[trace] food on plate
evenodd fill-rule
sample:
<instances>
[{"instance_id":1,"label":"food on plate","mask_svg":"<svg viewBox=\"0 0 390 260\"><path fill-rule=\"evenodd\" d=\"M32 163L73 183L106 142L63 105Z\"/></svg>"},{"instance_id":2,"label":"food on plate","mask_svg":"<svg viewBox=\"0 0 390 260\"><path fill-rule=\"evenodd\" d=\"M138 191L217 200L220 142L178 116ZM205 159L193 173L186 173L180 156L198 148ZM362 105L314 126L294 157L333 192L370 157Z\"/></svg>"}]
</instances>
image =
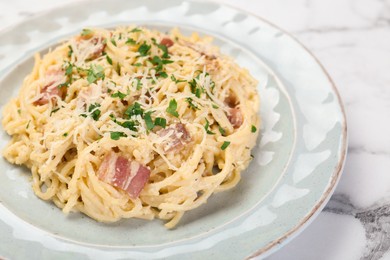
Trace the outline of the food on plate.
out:
<instances>
[{"instance_id":1,"label":"food on plate","mask_svg":"<svg viewBox=\"0 0 390 260\"><path fill-rule=\"evenodd\" d=\"M66 213L79 211L98 221L112 222L125 218L161 219L167 220L166 227L171 228L175 226L186 211L199 207L214 193L232 188L239 182L241 173L251 161L251 150L256 143L260 121L258 116L259 98L256 88L257 82L246 70L238 66L231 58L221 54L210 37L201 37L195 33L190 36L184 36L175 28L169 34L135 26L111 30L92 28L86 29L43 56L36 54L33 70L25 79L17 98L12 99L4 108L2 125L12 139L3 152L5 158L12 163L26 166L31 169L33 190L40 199L52 201Z\"/></svg>"}]
</instances>

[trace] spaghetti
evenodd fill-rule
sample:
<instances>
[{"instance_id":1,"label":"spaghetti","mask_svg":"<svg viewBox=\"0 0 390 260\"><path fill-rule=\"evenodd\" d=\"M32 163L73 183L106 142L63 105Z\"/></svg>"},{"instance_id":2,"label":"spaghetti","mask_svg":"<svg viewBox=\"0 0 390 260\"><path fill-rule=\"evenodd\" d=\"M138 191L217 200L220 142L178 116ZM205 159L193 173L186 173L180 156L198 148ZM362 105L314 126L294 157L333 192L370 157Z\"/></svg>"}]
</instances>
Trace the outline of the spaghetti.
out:
<instances>
[{"instance_id":1,"label":"spaghetti","mask_svg":"<svg viewBox=\"0 0 390 260\"><path fill-rule=\"evenodd\" d=\"M230 58L221 54L208 37L201 37L195 33L187 38L176 29L167 34L139 27L124 27L113 30L97 29L85 29L79 34L42 57L36 53L34 69L26 78L17 98L13 99L4 107L2 124L12 139L4 151L4 157L11 163L25 165L31 169L33 190L40 199L53 201L65 213L80 211L98 221L111 222L124 218L167 219L166 228L173 228L185 212L200 206L214 193L232 188L240 181L240 174L248 165L251 159L250 152L256 142L260 122L258 116L259 99L256 89L257 83L245 69L241 68Z\"/></svg>"}]
</instances>

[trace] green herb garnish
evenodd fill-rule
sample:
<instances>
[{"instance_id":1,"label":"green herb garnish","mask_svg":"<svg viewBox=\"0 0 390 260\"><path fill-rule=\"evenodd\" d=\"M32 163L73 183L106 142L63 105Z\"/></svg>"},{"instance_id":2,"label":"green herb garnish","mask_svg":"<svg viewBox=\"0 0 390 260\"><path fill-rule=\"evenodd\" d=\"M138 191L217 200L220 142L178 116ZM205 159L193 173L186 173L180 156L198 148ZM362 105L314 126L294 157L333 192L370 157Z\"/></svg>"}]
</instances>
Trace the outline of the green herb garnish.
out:
<instances>
[{"instance_id":1,"label":"green herb garnish","mask_svg":"<svg viewBox=\"0 0 390 260\"><path fill-rule=\"evenodd\" d=\"M221 149L224 150L229 146L231 142L227 141L226 141L222 144Z\"/></svg>"},{"instance_id":2,"label":"green herb garnish","mask_svg":"<svg viewBox=\"0 0 390 260\"><path fill-rule=\"evenodd\" d=\"M109 64L112 65L113 65L112 59L107 55L106 54L106 59Z\"/></svg>"},{"instance_id":3,"label":"green herb garnish","mask_svg":"<svg viewBox=\"0 0 390 260\"><path fill-rule=\"evenodd\" d=\"M136 27L137 28L132 29L130 32L132 33L137 32L141 32L142 30Z\"/></svg>"},{"instance_id":4,"label":"green herb garnish","mask_svg":"<svg viewBox=\"0 0 390 260\"><path fill-rule=\"evenodd\" d=\"M126 44L135 45L136 43L136 41L134 39L130 38L129 37L125 43Z\"/></svg>"},{"instance_id":5,"label":"green herb garnish","mask_svg":"<svg viewBox=\"0 0 390 260\"><path fill-rule=\"evenodd\" d=\"M111 95L112 96L110 97L123 99L128 95L119 91L117 91L117 92Z\"/></svg>"},{"instance_id":6,"label":"green herb garnish","mask_svg":"<svg viewBox=\"0 0 390 260\"><path fill-rule=\"evenodd\" d=\"M210 127L209 121L205 118L206 122L206 125L204 127L207 133L207 134L214 135L215 133L211 131L210 131L209 127Z\"/></svg>"},{"instance_id":7,"label":"green herb garnish","mask_svg":"<svg viewBox=\"0 0 390 260\"><path fill-rule=\"evenodd\" d=\"M117 44L114 38L111 38L111 42L116 48L117 46Z\"/></svg>"},{"instance_id":8,"label":"green herb garnish","mask_svg":"<svg viewBox=\"0 0 390 260\"><path fill-rule=\"evenodd\" d=\"M165 118L157 117L156 116L154 124L157 126L161 126L163 128L167 127L166 126L166 120Z\"/></svg>"},{"instance_id":9,"label":"green herb garnish","mask_svg":"<svg viewBox=\"0 0 390 260\"><path fill-rule=\"evenodd\" d=\"M145 112L144 118L146 126L148 131L154 128L154 126L155 126L151 117L152 112L150 111L146 113Z\"/></svg>"},{"instance_id":10,"label":"green herb garnish","mask_svg":"<svg viewBox=\"0 0 390 260\"><path fill-rule=\"evenodd\" d=\"M225 136L226 132L225 129L223 129L220 125L219 128L218 127L220 133L221 133L222 136Z\"/></svg>"},{"instance_id":11,"label":"green herb garnish","mask_svg":"<svg viewBox=\"0 0 390 260\"><path fill-rule=\"evenodd\" d=\"M110 135L111 139L114 140L119 140L120 137L127 137L127 135L122 132L111 132Z\"/></svg>"},{"instance_id":12,"label":"green herb garnish","mask_svg":"<svg viewBox=\"0 0 390 260\"><path fill-rule=\"evenodd\" d=\"M257 129L253 124L251 127L251 132L254 133L258 130Z\"/></svg>"},{"instance_id":13,"label":"green herb garnish","mask_svg":"<svg viewBox=\"0 0 390 260\"><path fill-rule=\"evenodd\" d=\"M91 104L88 109L88 112L92 112L91 115L91 116L96 122L100 117L101 112L98 108L100 107L100 104L96 103L95 104Z\"/></svg>"},{"instance_id":14,"label":"green herb garnish","mask_svg":"<svg viewBox=\"0 0 390 260\"><path fill-rule=\"evenodd\" d=\"M172 115L172 116L179 117L179 115L177 111L176 112L177 108L177 101L175 99L171 99L169 103L169 105L166 110L166 112Z\"/></svg>"},{"instance_id":15,"label":"green herb garnish","mask_svg":"<svg viewBox=\"0 0 390 260\"><path fill-rule=\"evenodd\" d=\"M88 36L94 33L93 32L93 31L89 29L82 29L81 36Z\"/></svg>"},{"instance_id":16,"label":"green herb garnish","mask_svg":"<svg viewBox=\"0 0 390 260\"><path fill-rule=\"evenodd\" d=\"M94 65L94 64L90 66L90 67L87 71L87 80L91 85L91 83L95 83L98 79L104 79L105 75L104 72L104 68L100 65Z\"/></svg>"},{"instance_id":17,"label":"green herb garnish","mask_svg":"<svg viewBox=\"0 0 390 260\"><path fill-rule=\"evenodd\" d=\"M194 110L199 110L199 107L195 104L194 103L192 98L189 97L185 99L188 104L188 107Z\"/></svg>"},{"instance_id":18,"label":"green herb garnish","mask_svg":"<svg viewBox=\"0 0 390 260\"><path fill-rule=\"evenodd\" d=\"M138 102L135 102L134 104L128 107L124 114L129 118L135 115L139 115L143 116L144 111L141 106Z\"/></svg>"},{"instance_id":19,"label":"green herb garnish","mask_svg":"<svg viewBox=\"0 0 390 260\"><path fill-rule=\"evenodd\" d=\"M138 52L140 53L140 56L147 56L149 51L150 51L151 47L151 45L146 45L148 44L144 43L138 48Z\"/></svg>"}]
</instances>

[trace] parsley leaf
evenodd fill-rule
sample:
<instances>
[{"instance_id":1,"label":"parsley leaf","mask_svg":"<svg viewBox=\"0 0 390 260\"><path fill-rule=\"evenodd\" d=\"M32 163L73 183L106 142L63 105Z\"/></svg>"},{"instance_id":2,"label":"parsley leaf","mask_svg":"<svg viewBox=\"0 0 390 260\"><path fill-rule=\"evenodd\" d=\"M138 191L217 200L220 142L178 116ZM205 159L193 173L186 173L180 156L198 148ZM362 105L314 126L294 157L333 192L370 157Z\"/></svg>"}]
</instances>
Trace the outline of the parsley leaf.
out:
<instances>
[{"instance_id":1,"label":"parsley leaf","mask_svg":"<svg viewBox=\"0 0 390 260\"><path fill-rule=\"evenodd\" d=\"M136 90L140 90L142 86L142 83L140 79L139 78L135 78L135 81L133 81L133 86L137 87L136 88Z\"/></svg>"},{"instance_id":2,"label":"parsley leaf","mask_svg":"<svg viewBox=\"0 0 390 260\"><path fill-rule=\"evenodd\" d=\"M162 72L160 72L157 74L155 75L159 77L167 78L168 76L166 72L161 71Z\"/></svg>"},{"instance_id":3,"label":"parsley leaf","mask_svg":"<svg viewBox=\"0 0 390 260\"><path fill-rule=\"evenodd\" d=\"M62 135L65 137L69 136L68 135L68 133L66 132Z\"/></svg>"},{"instance_id":4,"label":"parsley leaf","mask_svg":"<svg viewBox=\"0 0 390 260\"><path fill-rule=\"evenodd\" d=\"M116 48L117 46L116 42L114 38L111 38L111 42Z\"/></svg>"},{"instance_id":5,"label":"parsley leaf","mask_svg":"<svg viewBox=\"0 0 390 260\"><path fill-rule=\"evenodd\" d=\"M89 29L83 29L81 33L81 36L88 36L94 33L93 32L93 31Z\"/></svg>"},{"instance_id":6,"label":"parsley leaf","mask_svg":"<svg viewBox=\"0 0 390 260\"><path fill-rule=\"evenodd\" d=\"M167 46L162 44L158 44L157 47L163 51L163 53L162 58L166 59L170 58L169 53L168 55L168 50Z\"/></svg>"},{"instance_id":7,"label":"parsley leaf","mask_svg":"<svg viewBox=\"0 0 390 260\"><path fill-rule=\"evenodd\" d=\"M163 128L167 127L166 126L166 120L165 118L157 117L156 116L154 124L157 126L161 126Z\"/></svg>"},{"instance_id":8,"label":"parsley leaf","mask_svg":"<svg viewBox=\"0 0 390 260\"><path fill-rule=\"evenodd\" d=\"M185 82L187 81L185 80L180 80L176 79L176 78L172 73L171 78L171 80L176 83Z\"/></svg>"},{"instance_id":9,"label":"parsley leaf","mask_svg":"<svg viewBox=\"0 0 390 260\"><path fill-rule=\"evenodd\" d=\"M93 104L91 104L88 109L88 112L92 112L91 115L91 116L96 122L100 117L101 111L98 109L101 105L97 103Z\"/></svg>"},{"instance_id":10,"label":"parsley leaf","mask_svg":"<svg viewBox=\"0 0 390 260\"><path fill-rule=\"evenodd\" d=\"M229 146L231 142L227 141L226 141L222 144L221 149L224 150Z\"/></svg>"},{"instance_id":11,"label":"parsley leaf","mask_svg":"<svg viewBox=\"0 0 390 260\"><path fill-rule=\"evenodd\" d=\"M105 75L104 72L104 68L100 65L91 65L89 69L87 71L87 79L90 84L93 83L94 83L99 79L104 79Z\"/></svg>"},{"instance_id":12,"label":"parsley leaf","mask_svg":"<svg viewBox=\"0 0 390 260\"><path fill-rule=\"evenodd\" d=\"M126 44L135 45L136 43L136 41L134 39L130 38L129 37L125 43Z\"/></svg>"},{"instance_id":13,"label":"parsley leaf","mask_svg":"<svg viewBox=\"0 0 390 260\"><path fill-rule=\"evenodd\" d=\"M225 129L223 129L220 125L219 127L219 131L223 137L224 135L225 137L226 132Z\"/></svg>"},{"instance_id":14,"label":"parsley leaf","mask_svg":"<svg viewBox=\"0 0 390 260\"><path fill-rule=\"evenodd\" d=\"M143 65L140 63L136 63L132 65L138 67L139 67Z\"/></svg>"},{"instance_id":15,"label":"parsley leaf","mask_svg":"<svg viewBox=\"0 0 390 260\"><path fill-rule=\"evenodd\" d=\"M111 132L110 135L111 139L114 140L119 140L120 137L127 137L127 135L122 132Z\"/></svg>"},{"instance_id":16,"label":"parsley leaf","mask_svg":"<svg viewBox=\"0 0 390 260\"><path fill-rule=\"evenodd\" d=\"M117 91L117 92L111 95L111 97L116 98L117 97L121 99L125 98L125 97L128 95L119 91Z\"/></svg>"},{"instance_id":17,"label":"parsley leaf","mask_svg":"<svg viewBox=\"0 0 390 260\"><path fill-rule=\"evenodd\" d=\"M210 131L209 127L210 127L209 121L205 118L206 122L206 125L204 127L207 133L207 134L214 135L215 133L211 131Z\"/></svg>"},{"instance_id":18,"label":"parsley leaf","mask_svg":"<svg viewBox=\"0 0 390 260\"><path fill-rule=\"evenodd\" d=\"M106 59L109 64L112 65L113 65L112 59L107 55L106 54Z\"/></svg>"},{"instance_id":19,"label":"parsley leaf","mask_svg":"<svg viewBox=\"0 0 390 260\"><path fill-rule=\"evenodd\" d=\"M53 109L50 114L50 116L54 113L58 111L60 108L58 107L54 109Z\"/></svg>"},{"instance_id":20,"label":"parsley leaf","mask_svg":"<svg viewBox=\"0 0 390 260\"><path fill-rule=\"evenodd\" d=\"M135 121L131 120L127 121L122 122L124 123L120 123L116 122L120 125L125 128L127 128L131 130L136 132L137 130L136 126L139 124Z\"/></svg>"},{"instance_id":21,"label":"parsley leaf","mask_svg":"<svg viewBox=\"0 0 390 260\"><path fill-rule=\"evenodd\" d=\"M65 75L67 76L71 75L73 70L73 64L69 62L67 68L66 66Z\"/></svg>"},{"instance_id":22,"label":"parsley leaf","mask_svg":"<svg viewBox=\"0 0 390 260\"><path fill-rule=\"evenodd\" d=\"M150 112L145 113L144 118L146 124L147 130L150 130L154 128L154 126L155 126L151 117L152 111L148 111Z\"/></svg>"},{"instance_id":23,"label":"parsley leaf","mask_svg":"<svg viewBox=\"0 0 390 260\"><path fill-rule=\"evenodd\" d=\"M73 53L73 50L71 46L69 44L68 48L69 48L68 55L69 59L72 55Z\"/></svg>"},{"instance_id":24,"label":"parsley leaf","mask_svg":"<svg viewBox=\"0 0 390 260\"><path fill-rule=\"evenodd\" d=\"M192 98L189 97L185 99L188 104L188 107L194 110L199 110L199 107L195 104L194 103Z\"/></svg>"},{"instance_id":25,"label":"parsley leaf","mask_svg":"<svg viewBox=\"0 0 390 260\"><path fill-rule=\"evenodd\" d=\"M251 127L251 132L254 133L258 130L257 129L253 124Z\"/></svg>"},{"instance_id":26,"label":"parsley leaf","mask_svg":"<svg viewBox=\"0 0 390 260\"><path fill-rule=\"evenodd\" d=\"M133 116L134 115L139 115L143 116L144 111L141 106L138 102L135 102L134 104L128 107L124 114L129 118Z\"/></svg>"},{"instance_id":27,"label":"parsley leaf","mask_svg":"<svg viewBox=\"0 0 390 260\"><path fill-rule=\"evenodd\" d=\"M177 111L176 112L177 108L177 101L175 99L171 99L169 103L169 105L166 110L166 112L172 115L172 116L179 117L179 115Z\"/></svg>"},{"instance_id":28,"label":"parsley leaf","mask_svg":"<svg viewBox=\"0 0 390 260\"><path fill-rule=\"evenodd\" d=\"M149 51L150 51L151 47L151 45L146 45L148 44L144 43L138 48L138 52L140 53L140 56L147 56Z\"/></svg>"},{"instance_id":29,"label":"parsley leaf","mask_svg":"<svg viewBox=\"0 0 390 260\"><path fill-rule=\"evenodd\" d=\"M142 30L136 27L130 31L131 33L136 32L141 32Z\"/></svg>"}]
</instances>

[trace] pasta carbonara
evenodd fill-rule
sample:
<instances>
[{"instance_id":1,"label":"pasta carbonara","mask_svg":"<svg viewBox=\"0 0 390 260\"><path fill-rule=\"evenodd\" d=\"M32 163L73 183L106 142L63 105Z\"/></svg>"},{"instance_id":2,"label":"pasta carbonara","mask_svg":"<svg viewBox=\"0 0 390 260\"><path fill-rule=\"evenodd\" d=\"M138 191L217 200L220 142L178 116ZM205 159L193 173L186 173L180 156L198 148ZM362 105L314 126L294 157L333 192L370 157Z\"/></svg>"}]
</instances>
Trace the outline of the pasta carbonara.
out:
<instances>
[{"instance_id":1,"label":"pasta carbonara","mask_svg":"<svg viewBox=\"0 0 390 260\"><path fill-rule=\"evenodd\" d=\"M26 166L31 169L33 190L40 199L52 201L66 213L79 211L98 221L113 222L123 218L141 218L150 220L156 217L167 221L166 227L171 228L175 226L186 211L199 207L214 193L232 188L239 182L241 173L251 161L251 150L256 142L260 122L258 117L259 99L256 89L257 82L245 69L241 68L230 58L221 54L210 37L201 37L195 33L188 37L183 35L176 29L166 34L145 28L135 27L122 27L114 30L96 29L85 29L78 35L41 57L36 53L34 69L26 78L17 98L12 99L4 108L2 125L12 139L4 151L4 157L11 163Z\"/></svg>"}]
</instances>

